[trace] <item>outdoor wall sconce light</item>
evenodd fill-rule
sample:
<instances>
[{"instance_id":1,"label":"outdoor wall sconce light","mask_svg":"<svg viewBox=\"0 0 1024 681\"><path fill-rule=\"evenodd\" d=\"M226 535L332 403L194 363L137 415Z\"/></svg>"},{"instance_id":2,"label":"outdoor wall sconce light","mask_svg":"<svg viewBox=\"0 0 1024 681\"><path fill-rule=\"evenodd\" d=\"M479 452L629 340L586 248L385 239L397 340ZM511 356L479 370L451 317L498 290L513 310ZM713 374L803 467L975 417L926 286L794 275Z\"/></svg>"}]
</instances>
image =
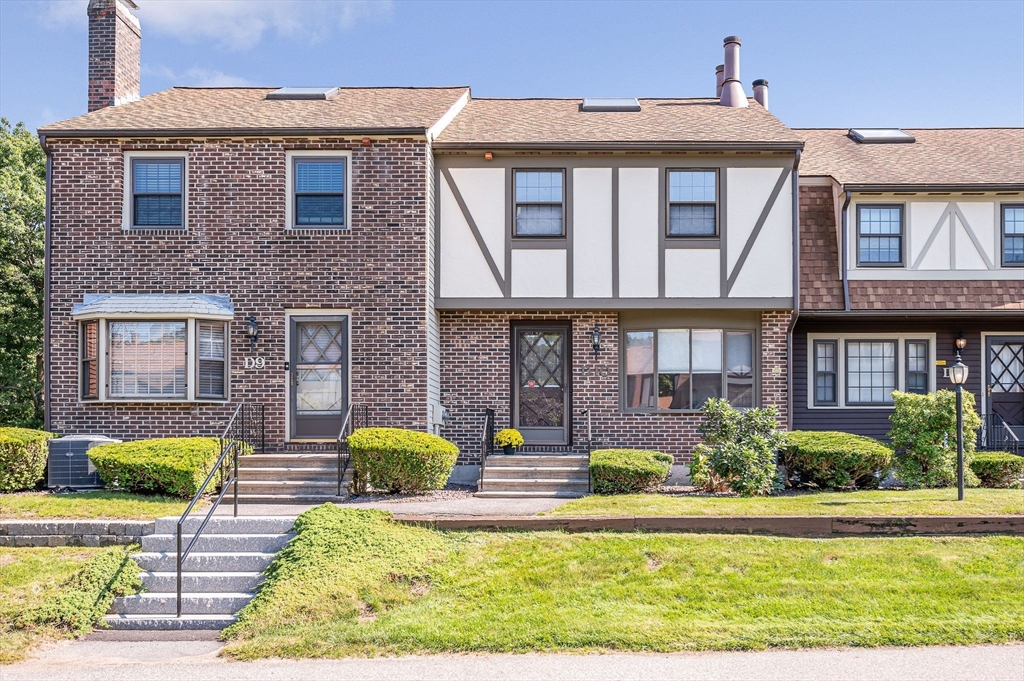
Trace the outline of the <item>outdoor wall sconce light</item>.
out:
<instances>
[{"instance_id":1,"label":"outdoor wall sconce light","mask_svg":"<svg viewBox=\"0 0 1024 681\"><path fill-rule=\"evenodd\" d=\"M259 337L259 330L257 320L255 316L249 316L246 328L246 332L249 338L251 347L251 351L255 351L255 344Z\"/></svg>"},{"instance_id":2,"label":"outdoor wall sconce light","mask_svg":"<svg viewBox=\"0 0 1024 681\"><path fill-rule=\"evenodd\" d=\"M600 344L601 338L599 329L597 325L595 325L592 331L591 335L592 347L595 355L596 356L600 350Z\"/></svg>"},{"instance_id":3,"label":"outdoor wall sconce light","mask_svg":"<svg viewBox=\"0 0 1024 681\"><path fill-rule=\"evenodd\" d=\"M369 137L363 137L361 141L363 147L368 147L371 145L371 141Z\"/></svg>"},{"instance_id":4,"label":"outdoor wall sconce light","mask_svg":"<svg viewBox=\"0 0 1024 681\"><path fill-rule=\"evenodd\" d=\"M962 391L968 377L969 369L962 361L960 351L967 344L961 335L956 342L957 350L954 364L949 367L948 374L951 381L956 387L957 444L957 468L958 500L964 500L964 470L963 447L963 404Z\"/></svg>"},{"instance_id":5,"label":"outdoor wall sconce light","mask_svg":"<svg viewBox=\"0 0 1024 681\"><path fill-rule=\"evenodd\" d=\"M961 331L958 337L955 342L956 351L958 355L966 346L967 342Z\"/></svg>"},{"instance_id":6,"label":"outdoor wall sconce light","mask_svg":"<svg viewBox=\"0 0 1024 681\"><path fill-rule=\"evenodd\" d=\"M493 160L493 156L492 152L488 151L489 152L485 152L484 157L486 161L491 161Z\"/></svg>"}]
</instances>

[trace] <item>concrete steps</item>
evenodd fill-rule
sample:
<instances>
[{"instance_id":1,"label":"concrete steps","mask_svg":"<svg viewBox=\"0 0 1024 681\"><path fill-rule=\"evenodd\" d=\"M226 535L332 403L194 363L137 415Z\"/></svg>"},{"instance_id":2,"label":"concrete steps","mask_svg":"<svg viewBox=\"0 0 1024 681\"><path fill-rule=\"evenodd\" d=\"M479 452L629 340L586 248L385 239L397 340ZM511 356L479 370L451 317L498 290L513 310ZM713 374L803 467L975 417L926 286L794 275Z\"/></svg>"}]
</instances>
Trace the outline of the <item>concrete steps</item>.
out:
<instances>
[{"instance_id":1,"label":"concrete steps","mask_svg":"<svg viewBox=\"0 0 1024 681\"><path fill-rule=\"evenodd\" d=\"M236 614L254 597L275 554L286 545L294 535L291 531L295 519L290 517L233 517L213 516L182 566L182 618L176 616L177 599L176 538L177 518L162 518L157 520L154 534L144 536L142 542L143 552L133 557L141 569L140 576L146 592L116 599L104 621L113 629L130 630L172 630L221 629L235 621ZM202 517L190 517L183 525L183 546L187 546L202 521Z\"/></svg>"},{"instance_id":2,"label":"concrete steps","mask_svg":"<svg viewBox=\"0 0 1024 681\"><path fill-rule=\"evenodd\" d=\"M519 455L493 455L487 457L483 478L476 496L484 498L571 498L583 496L589 492L589 455L553 453L549 454L530 453Z\"/></svg>"},{"instance_id":3,"label":"concrete steps","mask_svg":"<svg viewBox=\"0 0 1024 681\"><path fill-rule=\"evenodd\" d=\"M337 454L333 452L313 451L297 451L278 453L254 454L239 458L239 479L238 490L240 503L286 504L291 503L315 504L339 500L337 481ZM344 474L342 485L342 498L346 497L353 470L349 467Z\"/></svg>"}]
</instances>

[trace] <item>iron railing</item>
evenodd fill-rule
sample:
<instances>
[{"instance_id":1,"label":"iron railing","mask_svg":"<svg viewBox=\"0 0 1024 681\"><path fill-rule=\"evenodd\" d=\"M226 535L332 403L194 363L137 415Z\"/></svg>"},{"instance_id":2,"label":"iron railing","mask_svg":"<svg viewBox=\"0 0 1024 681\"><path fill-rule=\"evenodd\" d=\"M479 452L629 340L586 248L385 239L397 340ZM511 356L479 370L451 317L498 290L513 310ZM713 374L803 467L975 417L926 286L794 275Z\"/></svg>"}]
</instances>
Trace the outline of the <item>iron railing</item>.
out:
<instances>
[{"instance_id":1,"label":"iron railing","mask_svg":"<svg viewBox=\"0 0 1024 681\"><path fill-rule=\"evenodd\" d=\"M483 483L487 457L492 454L494 443L494 425L495 413L494 409L489 408L485 410L485 416L480 437L481 455L480 473L478 483L478 491L483 491Z\"/></svg>"},{"instance_id":2,"label":"iron railing","mask_svg":"<svg viewBox=\"0 0 1024 681\"><path fill-rule=\"evenodd\" d=\"M586 442L588 458L588 494L593 492L593 487L592 474L590 471L589 458L592 453L595 442L593 438L592 423L592 417L590 409L583 409L582 413L586 418L587 438Z\"/></svg>"},{"instance_id":3,"label":"iron railing","mask_svg":"<svg viewBox=\"0 0 1024 681\"><path fill-rule=\"evenodd\" d=\"M182 612L182 581L183 563L195 545L229 488L233 490L233 517L238 516L238 462L239 450L244 448L248 454L255 451L264 452L265 444L264 409L262 404L243 404L238 405L219 439L220 455L177 523L176 530L176 616L180 619ZM203 520L193 535L187 547L183 548L183 528L192 510L215 478L219 479L220 491Z\"/></svg>"},{"instance_id":4,"label":"iron railing","mask_svg":"<svg viewBox=\"0 0 1024 681\"><path fill-rule=\"evenodd\" d=\"M999 413L982 414L982 425L978 432L978 438L976 449L982 451L1003 451L1015 454L1020 454L1020 446L1019 437Z\"/></svg>"},{"instance_id":5,"label":"iron railing","mask_svg":"<svg viewBox=\"0 0 1024 681\"><path fill-rule=\"evenodd\" d=\"M368 412L368 405L361 405L351 404L347 410L337 438L337 496L341 496L344 475L350 463L351 455L348 444L348 437L358 428L368 427L369 423Z\"/></svg>"}]
</instances>

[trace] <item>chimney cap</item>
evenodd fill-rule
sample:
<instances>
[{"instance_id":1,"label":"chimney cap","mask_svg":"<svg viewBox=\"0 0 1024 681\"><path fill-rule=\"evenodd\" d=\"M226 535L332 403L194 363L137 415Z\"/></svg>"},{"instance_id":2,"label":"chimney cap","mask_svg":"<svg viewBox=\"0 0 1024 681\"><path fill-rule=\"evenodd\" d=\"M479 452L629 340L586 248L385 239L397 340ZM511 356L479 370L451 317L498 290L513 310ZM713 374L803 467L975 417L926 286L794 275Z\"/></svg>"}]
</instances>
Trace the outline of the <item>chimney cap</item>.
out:
<instances>
[{"instance_id":1,"label":"chimney cap","mask_svg":"<svg viewBox=\"0 0 1024 681\"><path fill-rule=\"evenodd\" d=\"M769 83L767 79L757 79L752 82L753 87L763 86L768 88Z\"/></svg>"},{"instance_id":2,"label":"chimney cap","mask_svg":"<svg viewBox=\"0 0 1024 681\"><path fill-rule=\"evenodd\" d=\"M729 43L741 44L741 38L738 36L727 36L724 40L724 44L731 44Z\"/></svg>"},{"instance_id":3,"label":"chimney cap","mask_svg":"<svg viewBox=\"0 0 1024 681\"><path fill-rule=\"evenodd\" d=\"M720 64L715 67L715 73L724 72L725 66L724 64Z\"/></svg>"}]
</instances>

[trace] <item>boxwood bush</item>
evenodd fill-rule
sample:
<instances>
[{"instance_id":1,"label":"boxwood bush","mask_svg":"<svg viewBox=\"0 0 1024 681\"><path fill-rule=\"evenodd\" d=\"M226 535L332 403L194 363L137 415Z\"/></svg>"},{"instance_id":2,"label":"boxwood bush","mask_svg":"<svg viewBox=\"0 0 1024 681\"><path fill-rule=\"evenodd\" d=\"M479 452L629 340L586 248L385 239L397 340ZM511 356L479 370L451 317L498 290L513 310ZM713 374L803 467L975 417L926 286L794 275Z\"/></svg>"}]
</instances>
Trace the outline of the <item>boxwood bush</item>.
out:
<instances>
[{"instance_id":1,"label":"boxwood bush","mask_svg":"<svg viewBox=\"0 0 1024 681\"><path fill-rule=\"evenodd\" d=\"M893 454L892 449L877 440L844 432L826 431L793 431L785 434L780 451L789 479L800 484L808 484L827 489L838 489L876 486L879 479L873 474L880 473L884 476L889 470Z\"/></svg>"},{"instance_id":2,"label":"boxwood bush","mask_svg":"<svg viewBox=\"0 0 1024 681\"><path fill-rule=\"evenodd\" d=\"M47 442L55 436L47 432L25 428L5 427L0 429L0 492L10 492L33 488L43 480L48 452Z\"/></svg>"},{"instance_id":3,"label":"boxwood bush","mask_svg":"<svg viewBox=\"0 0 1024 681\"><path fill-rule=\"evenodd\" d=\"M220 439L209 437L171 438L136 441L98 446L89 450L89 456L106 485L119 487L132 492L157 493L186 498L194 496L220 454ZM217 483L215 478L207 492Z\"/></svg>"},{"instance_id":4,"label":"boxwood bush","mask_svg":"<svg viewBox=\"0 0 1024 681\"><path fill-rule=\"evenodd\" d=\"M353 492L360 493L365 491L368 486L393 493L421 491L444 488L455 464L460 450L456 445L438 436L423 432L393 428L363 428L355 430L348 438L354 471Z\"/></svg>"},{"instance_id":5,"label":"boxwood bush","mask_svg":"<svg viewBox=\"0 0 1024 681\"><path fill-rule=\"evenodd\" d=\"M590 456L590 470L593 492L599 494L621 494L638 493L654 490L665 482L671 470L673 460L671 456L660 452L634 449L608 449L593 451Z\"/></svg>"},{"instance_id":6,"label":"boxwood bush","mask_svg":"<svg viewBox=\"0 0 1024 681\"><path fill-rule=\"evenodd\" d=\"M975 454L970 466L983 487L1006 488L1015 488L1020 487L1020 481L1024 474L1024 457L1004 452L980 452Z\"/></svg>"}]
</instances>

